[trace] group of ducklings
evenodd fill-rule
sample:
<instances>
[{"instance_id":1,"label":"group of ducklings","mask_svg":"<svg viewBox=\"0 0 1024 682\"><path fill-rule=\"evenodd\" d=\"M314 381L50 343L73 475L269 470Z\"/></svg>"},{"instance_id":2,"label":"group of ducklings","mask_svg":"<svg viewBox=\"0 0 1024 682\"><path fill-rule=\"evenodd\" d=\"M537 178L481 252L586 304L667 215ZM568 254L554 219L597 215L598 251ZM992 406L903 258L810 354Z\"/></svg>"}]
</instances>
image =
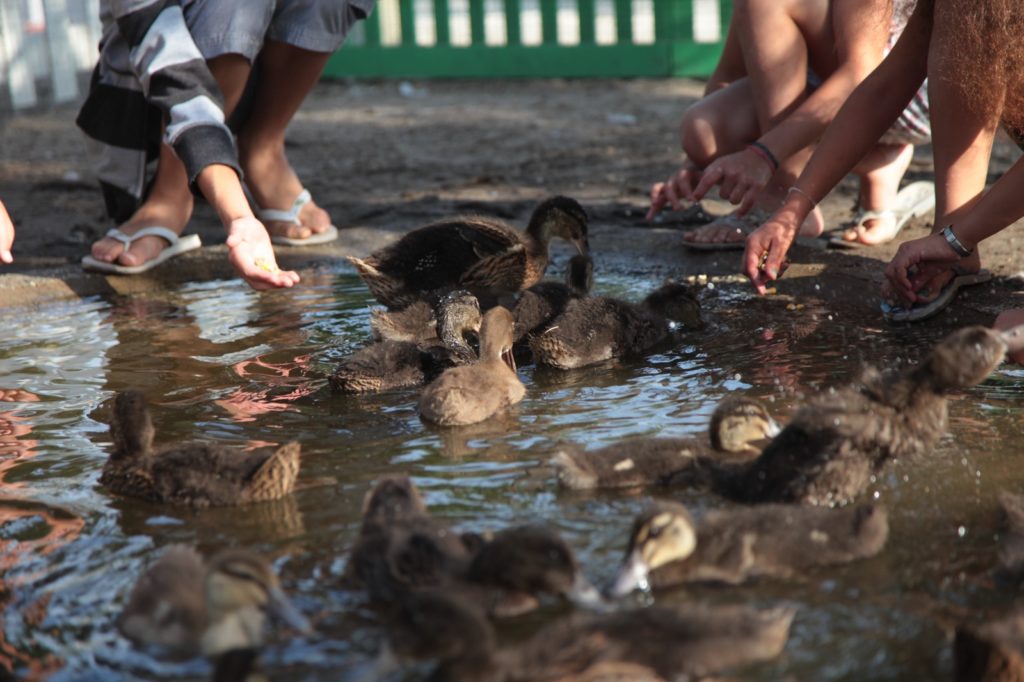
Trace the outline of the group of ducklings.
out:
<instances>
[{"instance_id":1,"label":"group of ducklings","mask_svg":"<svg viewBox=\"0 0 1024 682\"><path fill-rule=\"evenodd\" d=\"M401 476L385 477L365 499L362 526L345 570L348 586L365 590L388 626L390 659L438 661L432 680L664 680L699 677L776 656L785 644L794 610L703 606L630 608L615 601L636 590L659 590L690 582L737 584L755 579L796 577L816 568L868 558L882 550L888 535L888 514L879 504L852 504L890 459L926 454L946 430L946 394L978 384L1012 351L1024 347L1024 331L967 327L949 335L919 365L885 373L867 367L857 381L812 397L781 428L758 401L733 396L721 402L711 417L708 438L638 438L589 452L567 443L551 458L558 484L575 489L695 486L747 506L709 512L697 523L680 503L657 500L635 520L620 569L601 593L586 579L571 548L550 529L530 525L489 533L458 533L430 515L413 483ZM697 300L679 284L662 287L639 306L588 295L590 275L585 213L574 200L558 196L538 206L524 234L493 220L473 217L440 222L413 232L366 260L352 259L376 297L393 310L373 314L375 342L344 361L329 381L336 390L359 392L430 382L419 399L422 418L445 426L478 422L522 399L525 390L515 373L514 342L525 339L535 361L557 367L580 366L641 352L668 335L667 317L699 326ZM310 626L285 597L269 564L245 550L227 550L204 562L192 549L168 548L132 589L118 626L135 641L216 657L221 680L250 664L268 614L306 632ZM199 506L243 504L275 499L296 490L301 448L293 442L265 455L197 442L155 448L153 426L141 393L116 395L111 426L113 449L99 482L114 492L155 502ZM490 621L531 611L545 595L565 597L587 613L555 623L514 646L499 646ZM566 238L582 251L570 266L567 285L539 281L547 266L547 243L552 235ZM964 630L961 649L974 652L987 633ZM479 355L465 338L479 332ZM376 675L389 668L383 654Z\"/></svg>"}]
</instances>

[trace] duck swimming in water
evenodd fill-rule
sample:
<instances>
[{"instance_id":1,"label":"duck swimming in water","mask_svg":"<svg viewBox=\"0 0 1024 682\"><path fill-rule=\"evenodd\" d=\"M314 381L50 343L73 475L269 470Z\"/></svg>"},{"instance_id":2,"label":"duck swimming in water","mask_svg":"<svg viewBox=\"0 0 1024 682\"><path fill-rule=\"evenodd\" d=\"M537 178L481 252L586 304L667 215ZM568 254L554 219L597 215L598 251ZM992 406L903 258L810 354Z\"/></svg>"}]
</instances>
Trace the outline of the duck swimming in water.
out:
<instances>
[{"instance_id":1,"label":"duck swimming in water","mask_svg":"<svg viewBox=\"0 0 1024 682\"><path fill-rule=\"evenodd\" d=\"M512 311L515 322L514 341L518 343L529 335L538 332L563 312L570 300L587 296L593 285L593 262L588 255L574 255L569 262L565 282L544 281L532 286L521 293L513 306Z\"/></svg>"},{"instance_id":2,"label":"duck swimming in water","mask_svg":"<svg viewBox=\"0 0 1024 682\"><path fill-rule=\"evenodd\" d=\"M159 646L182 654L216 656L230 651L257 649L262 645L264 625L268 615L284 622L300 632L309 632L309 624L289 601L280 588L278 578L266 561L252 553L241 549L223 550L206 563L192 548L180 545L169 546L137 581L117 622L119 630L128 638L139 643Z\"/></svg>"},{"instance_id":3,"label":"duck swimming in water","mask_svg":"<svg viewBox=\"0 0 1024 682\"><path fill-rule=\"evenodd\" d=\"M978 326L959 329L942 340L920 364L895 372L882 373L867 367L859 382L812 397L796 412L786 427L766 447L759 457L747 465L732 467L709 466L708 477L712 489L732 499L746 503L783 502L823 505L847 504L868 487L870 480L890 459L921 456L931 450L947 429L947 394L979 384L1001 363L1009 348L1024 347L1024 336L1018 329L1000 332Z\"/></svg>"},{"instance_id":4,"label":"duck swimming in water","mask_svg":"<svg viewBox=\"0 0 1024 682\"><path fill-rule=\"evenodd\" d=\"M888 519L884 508L872 505L837 509L774 505L711 511L696 525L683 505L658 500L635 520L624 562L610 589L611 596L622 597L635 589L666 588L690 582L717 582L737 584L761 577L782 578L799 577L816 568L847 563L876 555L883 548L888 536Z\"/></svg>"},{"instance_id":5,"label":"duck swimming in water","mask_svg":"<svg viewBox=\"0 0 1024 682\"><path fill-rule=\"evenodd\" d=\"M580 605L600 604L601 596L583 574L573 552L555 532L539 526L520 526L485 535L455 532L446 524L430 515L414 485L407 477L388 477L381 480L367 497L361 530L346 569L350 587L366 587L372 599L380 603L396 603L409 591L435 587L462 594L482 605L492 616L505 617L530 611L538 606L537 596L543 594L561 595Z\"/></svg>"},{"instance_id":6,"label":"duck swimming in water","mask_svg":"<svg viewBox=\"0 0 1024 682\"><path fill-rule=\"evenodd\" d=\"M481 315L478 301L471 293L459 290L445 295L437 302L437 338L421 341L382 341L371 344L342 359L328 379L333 391L343 393L367 393L421 385L434 379L448 368L473 363L478 357L466 340L466 335L480 333Z\"/></svg>"},{"instance_id":7,"label":"duck swimming in water","mask_svg":"<svg viewBox=\"0 0 1024 682\"><path fill-rule=\"evenodd\" d=\"M552 237L559 237L572 243L582 255L588 253L587 215L577 201L557 195L540 203L534 211L525 231L520 231L503 222L481 216L464 216L440 221L411 231L391 245L363 259L348 257L377 300L391 309L403 308L437 293L460 288L467 289L476 294L518 292L539 282L548 266L548 245Z\"/></svg>"},{"instance_id":8,"label":"duck swimming in water","mask_svg":"<svg viewBox=\"0 0 1024 682\"><path fill-rule=\"evenodd\" d=\"M433 659L439 662L429 680L451 682L571 682L596 681L664 682L701 677L776 658L784 648L795 611L788 609L757 610L742 606L706 606L691 604L672 607L657 606L582 617L568 617L547 626L524 642L500 649L490 624L477 604L441 590L430 590L408 594L389 624L390 649L380 658L374 679L380 679L400 661Z\"/></svg>"},{"instance_id":9,"label":"duck swimming in water","mask_svg":"<svg viewBox=\"0 0 1024 682\"><path fill-rule=\"evenodd\" d=\"M253 452L212 443L193 441L153 449L154 429L144 396L139 391L126 391L115 396L111 432L114 448L104 467L99 482L113 492L156 502L165 502L196 507L236 505L276 499L288 494L294 489L300 466L300 446L298 442L287 443L269 454Z\"/></svg>"},{"instance_id":10,"label":"duck swimming in water","mask_svg":"<svg viewBox=\"0 0 1024 682\"><path fill-rule=\"evenodd\" d=\"M690 438L633 438L592 451L586 451L572 445L563 445L555 454L552 460L557 472L558 483L570 489L627 488L655 485L668 485L682 476L686 469L698 465L703 458L715 458L733 462L748 461L760 454L761 446L779 432L779 427L761 402L747 397L729 396L719 403L712 415L709 426L709 443Z\"/></svg>"},{"instance_id":11,"label":"duck swimming in water","mask_svg":"<svg viewBox=\"0 0 1024 682\"><path fill-rule=\"evenodd\" d=\"M511 353L514 321L510 312L502 307L495 307L484 315L480 333L480 359L474 364L448 369L423 390L418 406L421 417L425 420L441 426L451 426L477 423L522 400L526 390L516 373Z\"/></svg>"},{"instance_id":12,"label":"duck swimming in water","mask_svg":"<svg viewBox=\"0 0 1024 682\"><path fill-rule=\"evenodd\" d=\"M643 355L670 336L669 320L679 322L689 329L698 329L704 326L699 303L686 286L676 283L668 283L650 294L639 305L608 297L594 297L580 298L569 301L561 315L550 322L546 329L532 335L529 344L537 364L562 369L572 369L600 363L609 360Z\"/></svg>"}]
</instances>

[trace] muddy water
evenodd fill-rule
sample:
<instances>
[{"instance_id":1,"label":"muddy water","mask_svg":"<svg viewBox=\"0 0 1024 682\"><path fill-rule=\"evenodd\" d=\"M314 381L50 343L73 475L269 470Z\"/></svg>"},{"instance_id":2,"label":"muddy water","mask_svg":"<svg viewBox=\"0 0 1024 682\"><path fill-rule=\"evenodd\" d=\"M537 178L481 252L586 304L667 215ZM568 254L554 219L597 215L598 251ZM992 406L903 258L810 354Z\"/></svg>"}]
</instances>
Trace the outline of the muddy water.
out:
<instances>
[{"instance_id":1,"label":"muddy water","mask_svg":"<svg viewBox=\"0 0 1024 682\"><path fill-rule=\"evenodd\" d=\"M338 583L358 523L361 499L376 477L393 471L412 475L433 511L463 528L484 529L525 522L553 523L579 552L588 573L600 585L609 579L621 554L631 518L647 499L637 494L560 494L545 463L554 443L565 438L595 446L634 434L699 435L718 399L737 390L763 397L784 418L808 391L844 381L866 360L886 366L912 361L949 329L923 327L895 331L846 323L842 313L807 299L798 310L778 300L750 298L739 284L721 284L702 293L711 326L703 333L681 335L673 345L642 362L564 374L521 369L528 396L508 417L450 434L423 426L413 409L414 390L361 398L331 396L323 378L338 358L365 342L370 298L352 274L322 272L296 290L257 295L235 281L189 286L156 297L89 300L30 311L0 311L0 389L22 389L0 407L0 675L62 679L201 679L210 672L204 661L170 661L134 649L114 631L114 620L130 585L161 547L174 542L194 543L207 552L228 544L247 545L273 558L287 589L316 624L318 635L269 645L263 660L270 679L342 679L358 676L377 650L382 634L361 595L344 591ZM744 679L942 679L951 676L950 624L1004 611L1014 596L987 578L997 548L995 494L1002 489L1024 491L1021 439L1024 373L1004 368L981 387L951 401L951 434L923 461L895 463L873 486L870 495L890 505L892 524L890 544L878 558L790 583L763 583L739 589L692 588L663 595L665 601L698 599L798 607L791 638L781 659L743 672ZM141 387L149 398L161 442L198 437L252 448L298 439L303 443L303 477L335 477L338 485L309 489L277 503L197 513L111 497L96 482L110 445L106 424L113 391ZM638 276L602 276L599 291L634 296L657 283ZM697 493L675 493L700 513L723 502ZM553 606L511 627L513 637L554 616Z\"/></svg>"}]
</instances>

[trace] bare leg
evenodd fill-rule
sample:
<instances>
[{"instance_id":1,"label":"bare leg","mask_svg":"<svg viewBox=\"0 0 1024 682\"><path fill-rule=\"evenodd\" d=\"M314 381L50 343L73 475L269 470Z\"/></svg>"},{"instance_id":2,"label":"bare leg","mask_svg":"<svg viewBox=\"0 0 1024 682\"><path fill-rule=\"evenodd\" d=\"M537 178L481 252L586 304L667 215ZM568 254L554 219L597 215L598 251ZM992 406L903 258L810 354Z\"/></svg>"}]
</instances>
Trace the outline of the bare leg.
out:
<instances>
[{"instance_id":1,"label":"bare leg","mask_svg":"<svg viewBox=\"0 0 1024 682\"><path fill-rule=\"evenodd\" d=\"M180 235L190 219L194 204L193 196L188 186L188 180L185 168L172 149L167 144L162 144L155 178L148 196L132 216L119 229L129 235L145 227L157 225L166 227ZM115 262L127 266L139 265L155 258L167 245L162 238L146 236L133 242L129 251L125 252L122 242L109 238L104 238L93 244L91 252L95 259L107 262ZM249 62L239 54L228 54L209 60L208 64L224 95L226 113L230 113L240 97L250 70Z\"/></svg>"},{"instance_id":2,"label":"bare leg","mask_svg":"<svg viewBox=\"0 0 1024 682\"><path fill-rule=\"evenodd\" d=\"M267 41L259 57L260 71L252 114L238 135L240 161L246 174L246 183L261 208L288 209L302 190L302 184L287 160L284 144L286 128L309 92L318 80L330 53L308 51L277 41ZM301 239L326 230L331 224L329 214L311 202L304 206L299 215L300 225L271 221L265 225L271 234Z\"/></svg>"}]
</instances>

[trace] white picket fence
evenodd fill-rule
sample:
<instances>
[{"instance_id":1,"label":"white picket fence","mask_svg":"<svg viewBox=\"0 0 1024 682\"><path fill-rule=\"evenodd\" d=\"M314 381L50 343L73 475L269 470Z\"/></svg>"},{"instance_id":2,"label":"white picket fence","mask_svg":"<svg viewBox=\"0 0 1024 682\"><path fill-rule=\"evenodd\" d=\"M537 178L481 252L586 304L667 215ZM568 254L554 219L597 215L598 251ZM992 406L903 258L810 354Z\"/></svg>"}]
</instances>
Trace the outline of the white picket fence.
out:
<instances>
[{"instance_id":1,"label":"white picket fence","mask_svg":"<svg viewBox=\"0 0 1024 682\"><path fill-rule=\"evenodd\" d=\"M0 0L0 112L30 108L44 104L77 101L82 95L82 86L97 57L97 47L100 37L99 0Z\"/></svg>"}]
</instances>

